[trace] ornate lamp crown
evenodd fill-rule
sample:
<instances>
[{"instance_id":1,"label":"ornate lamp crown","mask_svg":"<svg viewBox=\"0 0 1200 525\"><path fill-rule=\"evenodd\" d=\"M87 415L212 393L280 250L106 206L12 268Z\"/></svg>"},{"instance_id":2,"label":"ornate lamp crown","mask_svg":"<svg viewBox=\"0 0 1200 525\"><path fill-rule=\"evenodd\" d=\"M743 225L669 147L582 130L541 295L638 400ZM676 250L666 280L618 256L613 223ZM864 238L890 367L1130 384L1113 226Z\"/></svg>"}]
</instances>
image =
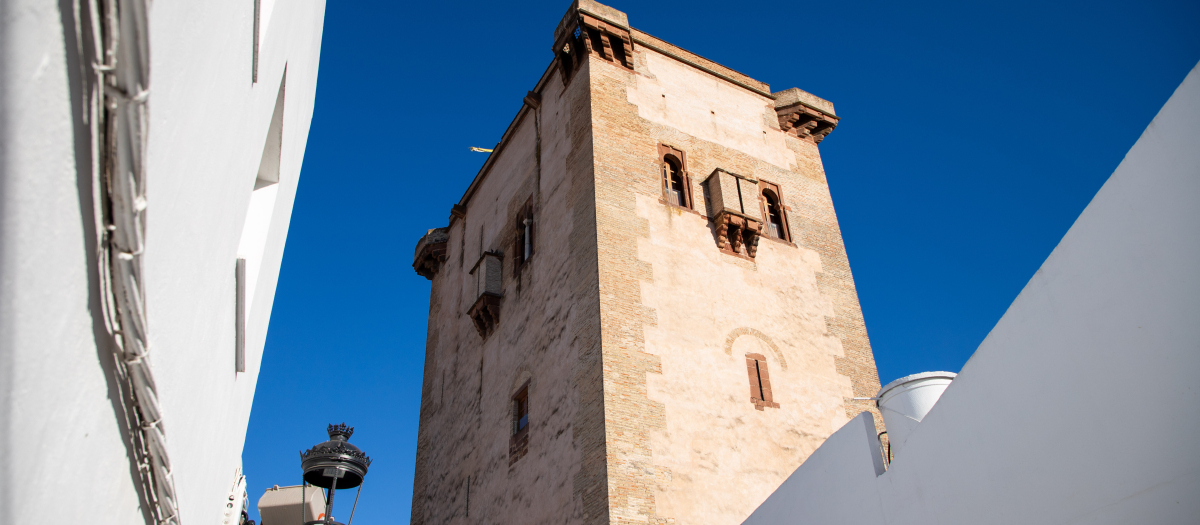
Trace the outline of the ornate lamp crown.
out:
<instances>
[{"instance_id":1,"label":"ornate lamp crown","mask_svg":"<svg viewBox=\"0 0 1200 525\"><path fill-rule=\"evenodd\" d=\"M319 487L329 488L335 485L339 488L352 488L360 484L372 460L356 446L348 442L348 438L353 434L353 428L343 423L338 425L328 425L327 432L330 438L328 441L316 445L310 449L301 453L301 464L305 481Z\"/></svg>"},{"instance_id":2,"label":"ornate lamp crown","mask_svg":"<svg viewBox=\"0 0 1200 525\"><path fill-rule=\"evenodd\" d=\"M339 439L341 441L347 441L352 435L355 428L347 426L344 422L338 425L328 425L327 432L331 440Z\"/></svg>"}]
</instances>

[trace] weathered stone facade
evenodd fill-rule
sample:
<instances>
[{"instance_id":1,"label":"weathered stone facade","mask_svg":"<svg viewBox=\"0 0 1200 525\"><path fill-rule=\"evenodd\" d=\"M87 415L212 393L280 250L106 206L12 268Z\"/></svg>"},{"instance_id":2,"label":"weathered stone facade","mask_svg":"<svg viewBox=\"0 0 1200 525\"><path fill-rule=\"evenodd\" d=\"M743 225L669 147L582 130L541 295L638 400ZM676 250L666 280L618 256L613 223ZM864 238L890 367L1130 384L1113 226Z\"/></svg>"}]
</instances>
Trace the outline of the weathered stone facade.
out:
<instances>
[{"instance_id":1,"label":"weathered stone facade","mask_svg":"<svg viewBox=\"0 0 1200 525\"><path fill-rule=\"evenodd\" d=\"M850 398L873 396L880 386L817 145L838 123L832 104L795 88L773 95L767 85L630 28L624 13L586 0L578 0L554 32L554 60L452 214L448 228L433 230L419 246L415 269L433 279L411 523L639 523L738 524L830 435L851 417L872 406ZM477 261L498 256L502 275L482 296ZM719 189L722 210L710 209L713 191L703 183L718 170L739 179ZM781 212L772 219L761 188L779 193ZM497 316L487 330L480 329L479 304ZM687 186L670 198L672 179Z\"/></svg>"}]
</instances>

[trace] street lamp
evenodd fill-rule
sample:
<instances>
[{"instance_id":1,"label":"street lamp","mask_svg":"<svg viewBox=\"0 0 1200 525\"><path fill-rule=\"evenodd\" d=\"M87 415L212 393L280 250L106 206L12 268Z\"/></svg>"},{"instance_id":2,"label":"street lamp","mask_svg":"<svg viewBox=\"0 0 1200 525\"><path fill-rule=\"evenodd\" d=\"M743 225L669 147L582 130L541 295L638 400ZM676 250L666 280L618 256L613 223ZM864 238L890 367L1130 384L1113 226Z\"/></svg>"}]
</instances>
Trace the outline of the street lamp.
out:
<instances>
[{"instance_id":1,"label":"street lamp","mask_svg":"<svg viewBox=\"0 0 1200 525\"><path fill-rule=\"evenodd\" d=\"M301 452L301 464L303 472L302 501L306 501L303 488L308 484L327 489L326 500L326 507L323 519L305 522L305 525L342 525L334 521L331 515L335 493L337 489L359 488L348 524L352 521L363 479L371 462L370 458L358 448L347 442L355 430L343 423L339 425L328 425L327 432L330 439L313 447L305 452ZM304 518L302 509L302 523Z\"/></svg>"}]
</instances>

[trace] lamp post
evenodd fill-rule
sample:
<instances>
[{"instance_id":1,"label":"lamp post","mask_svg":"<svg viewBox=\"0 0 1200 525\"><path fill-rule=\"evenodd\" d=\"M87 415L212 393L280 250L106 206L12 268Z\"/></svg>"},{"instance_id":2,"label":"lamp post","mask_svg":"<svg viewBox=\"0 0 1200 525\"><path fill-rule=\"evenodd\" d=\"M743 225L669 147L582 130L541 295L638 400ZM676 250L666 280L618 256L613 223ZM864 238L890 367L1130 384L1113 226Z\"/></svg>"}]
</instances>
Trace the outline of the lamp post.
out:
<instances>
[{"instance_id":1,"label":"lamp post","mask_svg":"<svg viewBox=\"0 0 1200 525\"><path fill-rule=\"evenodd\" d=\"M307 506L303 504L301 521L308 525L340 525L331 515L336 490L359 487L348 523L352 523L363 479L371 462L370 458L356 446L347 442L355 430L344 423L339 425L329 425L327 429L329 440L316 445L307 451L300 454L303 474L302 491L302 501L306 501L304 493L307 483L326 490L326 506L323 518L315 521L304 521L303 509Z\"/></svg>"}]
</instances>

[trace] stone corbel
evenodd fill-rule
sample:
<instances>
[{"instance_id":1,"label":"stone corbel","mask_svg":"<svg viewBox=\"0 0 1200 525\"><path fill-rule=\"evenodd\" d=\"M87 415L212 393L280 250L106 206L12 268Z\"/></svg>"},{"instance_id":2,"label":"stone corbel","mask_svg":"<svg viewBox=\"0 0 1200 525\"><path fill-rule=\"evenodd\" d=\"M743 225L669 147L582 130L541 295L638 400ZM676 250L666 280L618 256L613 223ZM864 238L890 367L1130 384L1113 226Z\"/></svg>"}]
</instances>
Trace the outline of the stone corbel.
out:
<instances>
[{"instance_id":1,"label":"stone corbel","mask_svg":"<svg viewBox=\"0 0 1200 525\"><path fill-rule=\"evenodd\" d=\"M500 320L500 301L502 297L503 279L502 280L503 254L498 251L488 251L483 253L470 273L475 280L475 289L479 296L468 312L481 338L486 338L494 331Z\"/></svg>"},{"instance_id":2,"label":"stone corbel","mask_svg":"<svg viewBox=\"0 0 1200 525\"><path fill-rule=\"evenodd\" d=\"M753 258L756 256L757 248L761 237L762 223L760 222L748 219L745 226L741 230L741 235L746 248L747 257Z\"/></svg>"},{"instance_id":3,"label":"stone corbel","mask_svg":"<svg viewBox=\"0 0 1200 525\"><path fill-rule=\"evenodd\" d=\"M762 227L761 222L754 219L722 210L714 220L717 229L718 245L720 250L740 255L744 245L746 257L755 258Z\"/></svg>"},{"instance_id":4,"label":"stone corbel","mask_svg":"<svg viewBox=\"0 0 1200 525\"><path fill-rule=\"evenodd\" d=\"M447 248L449 227L429 229L416 245L413 265L415 272L431 281L447 258Z\"/></svg>"},{"instance_id":5,"label":"stone corbel","mask_svg":"<svg viewBox=\"0 0 1200 525\"><path fill-rule=\"evenodd\" d=\"M744 245L746 257L753 258L756 254L759 238L763 225L760 202L758 181L752 178L732 173L718 167L703 183L707 191L708 209L716 230L718 247L724 253L742 256Z\"/></svg>"},{"instance_id":6,"label":"stone corbel","mask_svg":"<svg viewBox=\"0 0 1200 525\"><path fill-rule=\"evenodd\" d=\"M469 309L468 314L472 321L481 338L485 338L492 333L499 322L500 318L500 304L501 296L493 293L484 293L477 300L473 306Z\"/></svg>"},{"instance_id":7,"label":"stone corbel","mask_svg":"<svg viewBox=\"0 0 1200 525\"><path fill-rule=\"evenodd\" d=\"M785 132L800 139L819 144L837 125L840 118L798 103L786 107L776 108L780 129Z\"/></svg>"}]
</instances>

